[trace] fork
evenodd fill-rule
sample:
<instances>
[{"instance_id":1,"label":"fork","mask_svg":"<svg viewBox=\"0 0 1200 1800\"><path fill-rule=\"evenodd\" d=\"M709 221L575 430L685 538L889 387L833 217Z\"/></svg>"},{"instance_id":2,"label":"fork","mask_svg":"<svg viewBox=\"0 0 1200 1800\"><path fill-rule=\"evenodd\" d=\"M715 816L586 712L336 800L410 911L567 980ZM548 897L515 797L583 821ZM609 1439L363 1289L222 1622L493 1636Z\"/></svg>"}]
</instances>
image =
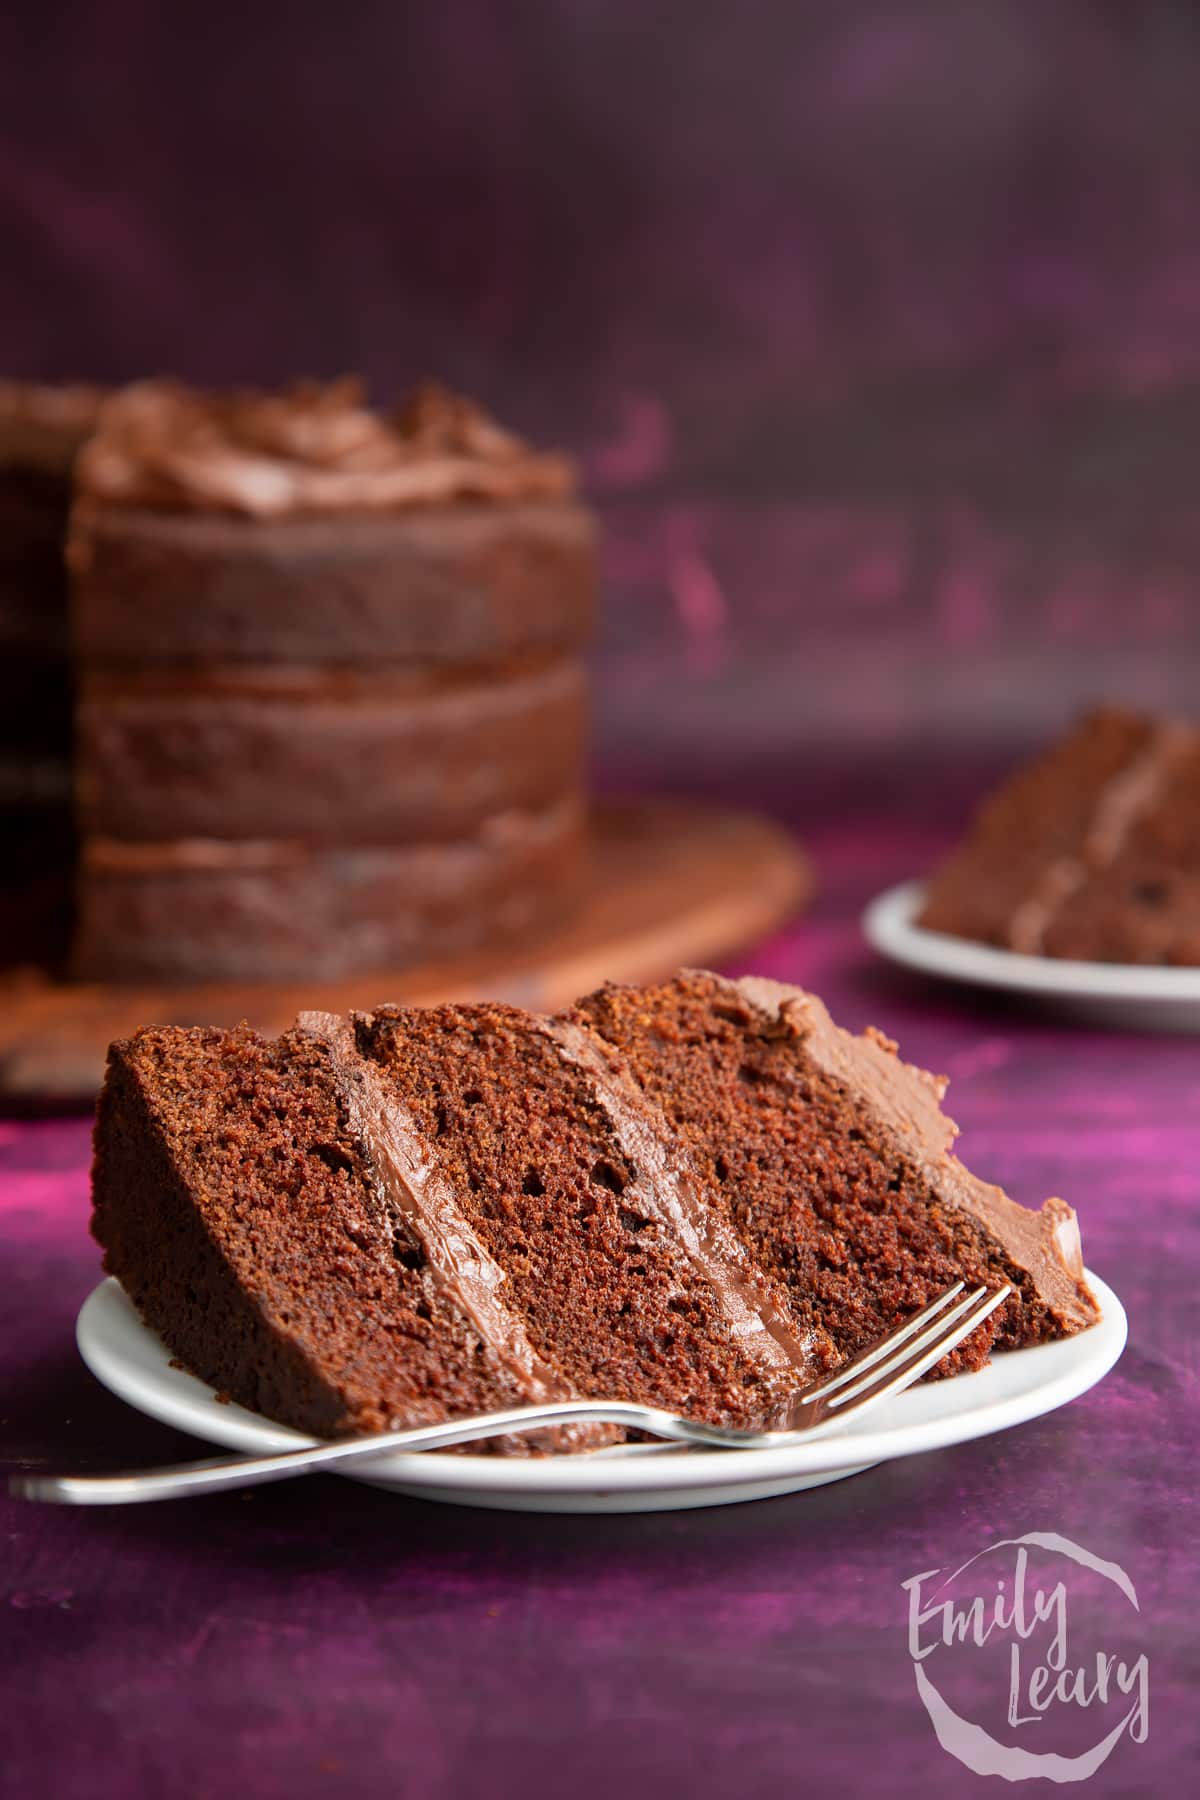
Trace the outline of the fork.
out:
<instances>
[{"instance_id":1,"label":"fork","mask_svg":"<svg viewBox=\"0 0 1200 1800\"><path fill-rule=\"evenodd\" d=\"M12 1475L9 1494L26 1499L77 1505L124 1504L189 1496L267 1483L385 1455L440 1449L462 1443L568 1424L608 1423L688 1446L725 1450L785 1448L830 1432L840 1422L905 1389L945 1357L1012 1293L1009 1284L992 1291L981 1285L966 1293L960 1280L915 1315L830 1375L800 1390L789 1402L787 1429L759 1431L711 1424L645 1405L615 1400L567 1399L331 1442L277 1454L232 1459L224 1457L136 1472L105 1475Z\"/></svg>"}]
</instances>

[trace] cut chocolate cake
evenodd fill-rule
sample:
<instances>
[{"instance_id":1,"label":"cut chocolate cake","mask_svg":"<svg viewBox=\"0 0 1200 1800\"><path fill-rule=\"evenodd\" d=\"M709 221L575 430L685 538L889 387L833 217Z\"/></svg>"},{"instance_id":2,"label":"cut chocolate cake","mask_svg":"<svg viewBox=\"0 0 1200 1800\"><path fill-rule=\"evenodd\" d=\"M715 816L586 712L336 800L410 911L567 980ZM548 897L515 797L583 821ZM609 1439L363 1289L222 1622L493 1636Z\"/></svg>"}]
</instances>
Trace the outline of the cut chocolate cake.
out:
<instances>
[{"instance_id":1,"label":"cut chocolate cake","mask_svg":"<svg viewBox=\"0 0 1200 1800\"><path fill-rule=\"evenodd\" d=\"M700 1168L713 1203L731 1221L754 1260L784 1286L798 1330L826 1337L838 1359L855 1353L959 1277L993 1286L1010 1281L1016 1295L962 1345L942 1370L980 1366L990 1347L1016 1347L1071 1333L1097 1316L1084 1282L1075 1212L1058 1198L1033 1213L970 1173L950 1151L958 1129L939 1107L947 1082L899 1060L894 1043L872 1029L858 1037L836 1027L820 1000L801 990L754 977L731 983L702 972L686 972L658 988L606 987L578 1004L570 1017L617 1058L661 1111Z\"/></svg>"},{"instance_id":2,"label":"cut chocolate cake","mask_svg":"<svg viewBox=\"0 0 1200 1800\"><path fill-rule=\"evenodd\" d=\"M279 394L206 395L154 381L115 394L79 460L70 538L74 638L80 686L76 783L82 839L73 971L82 978L124 981L288 980L404 965L506 937L562 914L577 895L584 842L586 691L582 652L591 627L596 533L564 457L534 451L468 402L430 384L396 415L370 409L356 383L303 384Z\"/></svg>"},{"instance_id":3,"label":"cut chocolate cake","mask_svg":"<svg viewBox=\"0 0 1200 1800\"><path fill-rule=\"evenodd\" d=\"M1105 709L1088 715L1068 736L1009 778L981 807L963 843L933 876L918 923L926 928L1025 953L1089 961L1200 966L1200 730L1176 722Z\"/></svg>"},{"instance_id":4,"label":"cut chocolate cake","mask_svg":"<svg viewBox=\"0 0 1200 1800\"><path fill-rule=\"evenodd\" d=\"M963 1344L949 1367L977 1368L990 1352L1073 1334L1098 1316L1083 1277L1075 1215L1058 1199L1031 1213L969 1174L949 1152L955 1128L938 1107L943 1084L903 1064L885 1039L839 1032L815 997L777 984L691 973L654 988L606 988L555 1019L499 1005L380 1009L351 1019L308 1013L275 1042L250 1032L151 1028L112 1048L97 1119L93 1227L111 1271L178 1358L221 1391L271 1417L321 1435L376 1429L551 1397L584 1395L649 1401L713 1421L759 1426L786 1422L790 1395L958 1279L1013 1284L1015 1295Z\"/></svg>"}]
</instances>

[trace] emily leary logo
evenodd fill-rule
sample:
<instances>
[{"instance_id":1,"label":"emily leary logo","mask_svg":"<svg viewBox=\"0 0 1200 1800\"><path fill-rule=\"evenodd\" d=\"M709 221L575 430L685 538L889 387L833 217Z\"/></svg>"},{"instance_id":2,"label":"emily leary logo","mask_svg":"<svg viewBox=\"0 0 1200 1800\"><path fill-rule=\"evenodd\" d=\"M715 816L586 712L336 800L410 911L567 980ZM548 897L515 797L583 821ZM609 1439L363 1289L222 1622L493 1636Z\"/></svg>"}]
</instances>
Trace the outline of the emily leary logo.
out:
<instances>
[{"instance_id":1,"label":"emily leary logo","mask_svg":"<svg viewBox=\"0 0 1200 1800\"><path fill-rule=\"evenodd\" d=\"M997 1542L952 1571L930 1570L901 1583L908 1596L908 1644L918 1691L942 1747L975 1773L1016 1781L1038 1778L1060 1783L1085 1781L1102 1766L1123 1736L1140 1745L1149 1731L1149 1667L1146 1653L1131 1653L1139 1601L1126 1571L1056 1534L1034 1532Z\"/></svg>"}]
</instances>

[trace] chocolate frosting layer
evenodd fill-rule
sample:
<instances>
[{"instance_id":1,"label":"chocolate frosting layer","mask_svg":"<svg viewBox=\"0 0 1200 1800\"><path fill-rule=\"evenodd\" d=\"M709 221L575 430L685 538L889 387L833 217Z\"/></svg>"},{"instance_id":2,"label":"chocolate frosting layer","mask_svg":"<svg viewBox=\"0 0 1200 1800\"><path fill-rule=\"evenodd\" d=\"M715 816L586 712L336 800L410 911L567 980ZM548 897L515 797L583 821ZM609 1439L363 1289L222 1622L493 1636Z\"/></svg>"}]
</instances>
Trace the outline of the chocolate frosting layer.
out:
<instances>
[{"instance_id":1,"label":"chocolate frosting layer","mask_svg":"<svg viewBox=\"0 0 1200 1800\"><path fill-rule=\"evenodd\" d=\"M551 844L580 830L585 816L574 794L535 809L510 809L486 818L469 837L430 842L381 845L329 845L298 838L244 839L202 837L140 840L90 835L80 850L82 867L95 873L164 874L185 871L243 870L248 871L304 867L317 858L390 855L399 867L406 858L415 865L423 854L500 854L539 842Z\"/></svg>"},{"instance_id":2,"label":"chocolate frosting layer","mask_svg":"<svg viewBox=\"0 0 1200 1800\"><path fill-rule=\"evenodd\" d=\"M104 504L174 511L218 511L258 518L379 511L465 500L510 501L562 497L574 489L572 466L561 455L536 453L471 402L431 383L422 387L392 416L369 409L358 381L348 379L328 384L304 383L278 394L205 395L173 383L145 381L111 397L76 465L78 495Z\"/></svg>"},{"instance_id":3,"label":"chocolate frosting layer","mask_svg":"<svg viewBox=\"0 0 1200 1800\"><path fill-rule=\"evenodd\" d=\"M358 1052L353 1024L339 1015L305 1011L297 1017L297 1028L326 1044L352 1136L359 1142L376 1197L396 1223L420 1245L430 1277L444 1299L468 1318L487 1353L519 1398L531 1404L571 1398L575 1392L561 1371L546 1362L531 1343L520 1315L504 1302L505 1274L489 1253L459 1205L454 1188L433 1160L421 1130L377 1068ZM553 1438L553 1448L577 1448L596 1441L596 1432L570 1427L537 1435L540 1442Z\"/></svg>"},{"instance_id":4,"label":"chocolate frosting layer","mask_svg":"<svg viewBox=\"0 0 1200 1800\"><path fill-rule=\"evenodd\" d=\"M814 1379L824 1368L814 1337L798 1335L783 1305L776 1299L730 1223L705 1201L692 1159L658 1107L647 1098L614 1051L572 1020L534 1020L532 1028L553 1044L561 1056L585 1076L615 1132L618 1144L637 1176L623 1191L622 1204L659 1224L714 1290L739 1347L764 1370L797 1388ZM782 1402L776 1425L786 1423L786 1402Z\"/></svg>"},{"instance_id":5,"label":"chocolate frosting layer","mask_svg":"<svg viewBox=\"0 0 1200 1800\"><path fill-rule=\"evenodd\" d=\"M803 990L763 978L749 977L724 985L770 1023L801 1038L818 1069L850 1089L865 1111L930 1183L942 1202L967 1212L998 1245L1008 1261L1028 1274L1038 1295L1065 1330L1078 1330L1095 1323L1100 1314L1084 1278L1079 1228L1074 1210L1060 1198L1049 1198L1038 1212L1022 1207L999 1188L976 1178L951 1152L959 1128L940 1108L948 1081L901 1061L891 1040L872 1030L858 1037L836 1026L821 1001Z\"/></svg>"},{"instance_id":6,"label":"chocolate frosting layer","mask_svg":"<svg viewBox=\"0 0 1200 1800\"><path fill-rule=\"evenodd\" d=\"M344 665L316 662L209 662L193 665L153 664L137 667L99 665L86 671L83 684L88 698L115 705L146 699L166 702L198 696L246 698L308 706L316 702L350 707L362 703L428 707L441 702L475 708L482 704L522 711L542 693L574 697L583 693L583 666L573 658L532 656L495 664L424 668L401 663Z\"/></svg>"},{"instance_id":7,"label":"chocolate frosting layer","mask_svg":"<svg viewBox=\"0 0 1200 1800\"><path fill-rule=\"evenodd\" d=\"M94 429L108 391L88 384L47 384L0 380L0 465L16 466L66 476L81 444Z\"/></svg>"}]
</instances>

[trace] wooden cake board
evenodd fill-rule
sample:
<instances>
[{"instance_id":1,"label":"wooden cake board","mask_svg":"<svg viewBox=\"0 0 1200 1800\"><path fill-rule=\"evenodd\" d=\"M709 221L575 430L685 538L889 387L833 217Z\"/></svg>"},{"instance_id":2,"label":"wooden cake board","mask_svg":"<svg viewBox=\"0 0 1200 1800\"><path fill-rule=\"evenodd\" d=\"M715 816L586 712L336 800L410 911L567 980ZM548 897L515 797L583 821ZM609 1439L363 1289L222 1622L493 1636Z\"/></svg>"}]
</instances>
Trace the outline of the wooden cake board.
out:
<instances>
[{"instance_id":1,"label":"wooden cake board","mask_svg":"<svg viewBox=\"0 0 1200 1800\"><path fill-rule=\"evenodd\" d=\"M755 815L698 803L640 798L596 805L585 900L573 917L533 938L431 964L316 983L167 986L66 983L29 968L0 978L0 1097L21 1104L91 1104L102 1079L107 1045L146 1024L231 1025L243 1019L265 1034L277 1035L304 1009L366 1010L387 1000L415 1004L496 998L545 1012L565 1005L608 980L650 981L683 966L705 966L744 948L786 921L807 898L812 886L806 861L784 828Z\"/></svg>"}]
</instances>

